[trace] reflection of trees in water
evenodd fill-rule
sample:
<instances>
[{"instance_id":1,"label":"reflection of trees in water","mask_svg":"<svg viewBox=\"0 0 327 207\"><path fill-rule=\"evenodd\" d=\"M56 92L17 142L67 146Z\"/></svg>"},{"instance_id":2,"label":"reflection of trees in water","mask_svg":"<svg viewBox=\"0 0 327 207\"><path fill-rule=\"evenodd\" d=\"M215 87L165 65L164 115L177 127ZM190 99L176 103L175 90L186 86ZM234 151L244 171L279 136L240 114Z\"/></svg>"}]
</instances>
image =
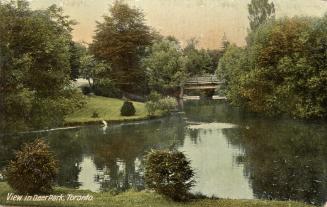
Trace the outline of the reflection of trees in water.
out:
<instances>
[{"instance_id":1,"label":"reflection of trees in water","mask_svg":"<svg viewBox=\"0 0 327 207\"><path fill-rule=\"evenodd\" d=\"M165 148L178 147L183 145L185 136L185 124L182 117L171 117L169 118L138 125L126 125L109 127L106 133L99 127L90 127L79 129L17 135L0 137L0 170L6 166L9 161L15 157L14 151L20 149L24 143L33 141L36 137L45 137L48 141L52 151L54 152L60 164L58 180L58 185L63 186L76 188L81 185L78 181L78 177L81 170L80 166L83 156L92 156L96 167L104 174L94 178L101 183L103 189L111 189L124 190L130 188L143 188L143 155L152 148Z\"/></svg>"},{"instance_id":2,"label":"reflection of trees in water","mask_svg":"<svg viewBox=\"0 0 327 207\"><path fill-rule=\"evenodd\" d=\"M327 130L325 126L321 125L298 123L291 121L268 122L258 121L250 124L249 127L238 130L229 129L225 129L224 133L232 144L237 145L241 145L245 151L245 156L236 158L245 164L245 174L250 175L251 184L255 195L259 198L267 199L290 200L298 200L318 204L324 202L326 198L327 188L326 184L327 180L327 167L326 163L327 153Z\"/></svg>"},{"instance_id":3,"label":"reflection of trees in water","mask_svg":"<svg viewBox=\"0 0 327 207\"><path fill-rule=\"evenodd\" d=\"M15 152L19 150L26 142L31 142L36 138L33 138L27 135L6 136L5 136L4 134L4 136L0 136L0 171L7 165L9 161L15 158Z\"/></svg>"},{"instance_id":4,"label":"reflection of trees in water","mask_svg":"<svg viewBox=\"0 0 327 207\"><path fill-rule=\"evenodd\" d=\"M197 144L199 139L200 139L200 130L198 129L188 129L189 135L190 138L192 143L195 144Z\"/></svg>"},{"instance_id":5,"label":"reflection of trees in water","mask_svg":"<svg viewBox=\"0 0 327 207\"><path fill-rule=\"evenodd\" d=\"M15 158L15 151L20 150L24 143L29 143L33 141L37 138L46 138L50 146L51 151L53 151L56 157L59 162L59 174L57 178L57 181L60 186L72 187L77 188L79 185L78 180L78 176L80 171L79 164L81 161L83 152L78 139L75 135L75 131L60 131L48 133L49 132L32 133L28 134L28 133L21 134L8 136L4 136L0 137L0 169L2 169L7 165L9 161Z\"/></svg>"},{"instance_id":6,"label":"reflection of trees in water","mask_svg":"<svg viewBox=\"0 0 327 207\"><path fill-rule=\"evenodd\" d=\"M107 134L103 134L100 130L92 132L92 135L85 133L85 139L89 148L90 155L92 155L99 173L95 178L96 181L101 183L102 190L113 189L121 191L131 188L141 189L144 188L143 175L143 157L151 148L167 148L172 146L177 147L183 144L185 135L185 124L177 117L169 119L179 119L169 121L165 120L142 125L128 125L110 128Z\"/></svg>"},{"instance_id":7,"label":"reflection of trees in water","mask_svg":"<svg viewBox=\"0 0 327 207\"><path fill-rule=\"evenodd\" d=\"M208 122L206 123L215 122L228 123L239 124L243 124L244 121L256 116L255 114L247 113L243 111L237 107L233 107L224 101L218 100L207 100L193 101L192 100L184 102L184 110L186 113L186 118L195 122Z\"/></svg>"},{"instance_id":8,"label":"reflection of trees in water","mask_svg":"<svg viewBox=\"0 0 327 207\"><path fill-rule=\"evenodd\" d=\"M78 136L78 132L74 131L63 131L51 134L48 138L50 146L52 150L56 155L56 157L59 161L59 172L57 180L58 185L73 188L77 188L81 185L78 181L78 176L81 170L80 165L83 155L83 149L80 141Z\"/></svg>"}]
</instances>

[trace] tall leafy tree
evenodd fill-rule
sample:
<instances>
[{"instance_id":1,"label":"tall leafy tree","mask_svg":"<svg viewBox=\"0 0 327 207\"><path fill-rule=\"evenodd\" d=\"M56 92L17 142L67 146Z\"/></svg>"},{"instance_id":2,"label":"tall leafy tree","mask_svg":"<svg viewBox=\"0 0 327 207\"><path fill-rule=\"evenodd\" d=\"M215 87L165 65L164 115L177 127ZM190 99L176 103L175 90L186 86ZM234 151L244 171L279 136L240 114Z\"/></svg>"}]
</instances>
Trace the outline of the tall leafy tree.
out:
<instances>
[{"instance_id":1,"label":"tall leafy tree","mask_svg":"<svg viewBox=\"0 0 327 207\"><path fill-rule=\"evenodd\" d=\"M0 106L1 119L0 124L1 129L8 130L12 127L16 129L20 126L24 127L48 127L62 124L64 115L73 109L80 102L75 97L74 92L69 88L70 82L70 58L69 45L72 40L70 33L72 23L67 16L63 16L62 9L52 6L45 10L40 10L32 11L29 7L28 2L23 0L18 0L7 3L0 3L0 65L1 73L0 93L1 97Z\"/></svg>"},{"instance_id":2,"label":"tall leafy tree","mask_svg":"<svg viewBox=\"0 0 327 207\"><path fill-rule=\"evenodd\" d=\"M275 17L275 7L273 2L269 3L269 0L251 0L251 2L252 3L248 4L248 8L249 16L248 16L250 23L250 29L253 31L257 29L259 25L266 22L266 21Z\"/></svg>"},{"instance_id":3,"label":"tall leafy tree","mask_svg":"<svg viewBox=\"0 0 327 207\"><path fill-rule=\"evenodd\" d=\"M146 25L143 13L139 10L135 8L131 8L126 4L121 1L116 1L110 9L110 15L104 16L104 22L97 22L97 27L93 42L90 46L90 49L97 59L108 61L112 66L111 76L116 86L126 91L131 91L140 90L144 85L145 71L140 66L140 59L144 56L146 47L152 44L153 37L150 28Z\"/></svg>"},{"instance_id":4,"label":"tall leafy tree","mask_svg":"<svg viewBox=\"0 0 327 207\"><path fill-rule=\"evenodd\" d=\"M70 65L71 71L70 76L72 80L76 80L79 76L80 75L79 71L81 66L81 59L86 53L86 46L85 48L82 44L71 41L69 49L70 53Z\"/></svg>"},{"instance_id":5,"label":"tall leafy tree","mask_svg":"<svg viewBox=\"0 0 327 207\"><path fill-rule=\"evenodd\" d=\"M94 84L99 84L105 82L110 82L110 78L108 74L110 73L111 67L106 63L102 61L98 61L91 55L87 54L82 57L81 56L80 70L80 74L83 78L88 80L90 88L94 88Z\"/></svg>"},{"instance_id":6,"label":"tall leafy tree","mask_svg":"<svg viewBox=\"0 0 327 207\"><path fill-rule=\"evenodd\" d=\"M197 44L198 42L194 39L190 39L192 40L189 40L187 45L184 49L183 52L185 56L187 56L188 62L187 60L186 68L189 74L192 76L200 75L205 73L209 73L212 71L211 64L212 66L212 61L211 57L206 50L202 49L197 49Z\"/></svg>"},{"instance_id":7,"label":"tall leafy tree","mask_svg":"<svg viewBox=\"0 0 327 207\"><path fill-rule=\"evenodd\" d=\"M217 73L227 81L227 95L232 102L240 104L246 107L252 111L274 115L287 114L293 117L306 118L323 118L327 117L327 73L326 69L327 55L327 31L326 16L322 18L286 18L274 21L267 24L261 25L259 29L251 33L252 41L245 49L229 47L221 61Z\"/></svg>"},{"instance_id":8,"label":"tall leafy tree","mask_svg":"<svg viewBox=\"0 0 327 207\"><path fill-rule=\"evenodd\" d=\"M176 95L175 93L179 91L180 87L184 85L188 74L186 68L187 58L183 54L181 47L174 41L165 39L154 43L150 50L151 50L150 55L143 59L143 66L147 72L147 76L150 88L157 91L164 93L168 93Z\"/></svg>"}]
</instances>

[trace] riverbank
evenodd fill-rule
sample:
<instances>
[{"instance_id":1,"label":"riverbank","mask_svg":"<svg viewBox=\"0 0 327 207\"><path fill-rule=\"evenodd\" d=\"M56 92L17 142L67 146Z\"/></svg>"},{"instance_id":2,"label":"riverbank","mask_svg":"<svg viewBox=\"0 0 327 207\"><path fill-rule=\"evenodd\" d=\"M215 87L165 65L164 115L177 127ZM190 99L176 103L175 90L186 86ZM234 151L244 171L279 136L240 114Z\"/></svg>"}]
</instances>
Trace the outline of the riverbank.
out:
<instances>
[{"instance_id":1,"label":"riverbank","mask_svg":"<svg viewBox=\"0 0 327 207\"><path fill-rule=\"evenodd\" d=\"M296 202L290 202L254 200L242 200L220 199L198 199L185 203L178 203L167 199L155 193L149 192L140 192L130 191L116 195L108 192L98 193L87 191L62 188L56 188L53 194L58 195L62 194L64 195L71 194L76 195L93 196L93 201L18 201L7 201L8 194L13 192L11 188L4 182L0 182L0 205L16 206L31 206L54 207L75 207L79 206L98 207L108 207L106 206L115 207L151 207L192 207L312 207L312 206Z\"/></svg>"},{"instance_id":2,"label":"riverbank","mask_svg":"<svg viewBox=\"0 0 327 207\"><path fill-rule=\"evenodd\" d=\"M119 123L126 122L139 121L151 119L160 117L163 114L159 113L155 114L153 117L149 117L145 107L145 104L140 102L132 102L136 110L136 114L133 116L120 116L120 110L124 102L124 100L112 98L103 97L99 96L86 96L86 105L82 108L72 114L68 115L65 119L65 126L79 126L88 125L101 124L103 120L109 123ZM97 117L93 116L97 113Z\"/></svg>"}]
</instances>

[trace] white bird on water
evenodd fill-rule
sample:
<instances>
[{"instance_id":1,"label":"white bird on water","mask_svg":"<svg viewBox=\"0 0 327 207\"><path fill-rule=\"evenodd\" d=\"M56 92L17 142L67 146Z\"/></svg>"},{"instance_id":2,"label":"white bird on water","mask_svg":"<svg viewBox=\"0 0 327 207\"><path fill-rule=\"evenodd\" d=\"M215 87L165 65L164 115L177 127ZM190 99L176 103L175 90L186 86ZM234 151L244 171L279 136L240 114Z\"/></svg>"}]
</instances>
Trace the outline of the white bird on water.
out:
<instances>
[{"instance_id":1,"label":"white bird on water","mask_svg":"<svg viewBox=\"0 0 327 207\"><path fill-rule=\"evenodd\" d=\"M102 125L103 123L102 129L104 134L106 134L106 129L107 131L108 126L107 122L104 120L102 120Z\"/></svg>"}]
</instances>

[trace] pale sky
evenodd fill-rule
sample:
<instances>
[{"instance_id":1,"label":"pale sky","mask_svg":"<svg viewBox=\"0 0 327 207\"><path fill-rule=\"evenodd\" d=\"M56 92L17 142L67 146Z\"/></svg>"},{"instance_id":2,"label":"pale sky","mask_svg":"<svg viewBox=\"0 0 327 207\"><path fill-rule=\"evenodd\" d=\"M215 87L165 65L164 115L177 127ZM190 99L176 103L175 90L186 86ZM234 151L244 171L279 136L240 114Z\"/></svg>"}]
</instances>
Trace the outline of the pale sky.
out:
<instances>
[{"instance_id":1,"label":"pale sky","mask_svg":"<svg viewBox=\"0 0 327 207\"><path fill-rule=\"evenodd\" d=\"M176 37L183 43L192 38L197 38L200 44L199 46L205 48L219 48L222 38L225 32L228 40L239 45L244 45L248 27L247 10L247 5L250 0L124 0L130 5L139 8L144 12L147 24L154 28L163 35L172 35ZM108 14L108 9L114 0L29 0L33 9L46 8L52 4L56 4L62 7L68 16L80 23L75 26L73 33L74 40L79 42L83 41L88 42L92 42L95 26L95 21L102 21L103 14ZM321 16L327 12L327 0L272 0L275 4L277 17L286 16Z\"/></svg>"}]
</instances>

